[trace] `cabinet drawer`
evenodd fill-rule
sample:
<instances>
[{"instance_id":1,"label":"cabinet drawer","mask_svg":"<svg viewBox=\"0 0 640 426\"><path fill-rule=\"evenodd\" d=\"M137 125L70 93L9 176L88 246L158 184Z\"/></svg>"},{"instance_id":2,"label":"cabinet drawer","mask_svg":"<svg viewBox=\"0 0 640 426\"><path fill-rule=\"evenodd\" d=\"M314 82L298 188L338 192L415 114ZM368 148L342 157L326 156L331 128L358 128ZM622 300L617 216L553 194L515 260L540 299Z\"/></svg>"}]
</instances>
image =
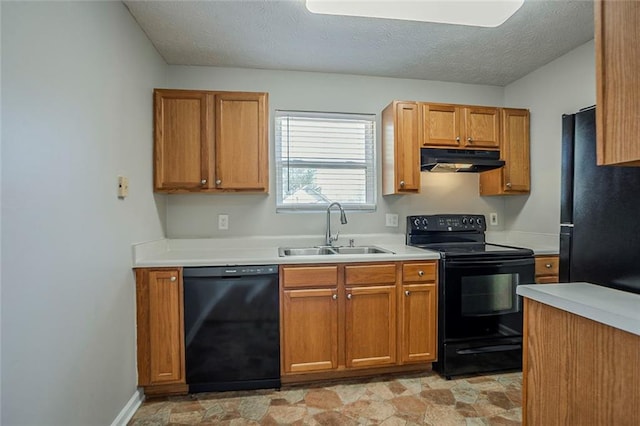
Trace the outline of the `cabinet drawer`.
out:
<instances>
[{"instance_id":1,"label":"cabinet drawer","mask_svg":"<svg viewBox=\"0 0 640 426\"><path fill-rule=\"evenodd\" d=\"M335 264L331 266L313 267L314 266L302 267L282 267L282 274L283 286L286 288L322 287L333 287L337 286L338 278L338 268Z\"/></svg>"},{"instance_id":2,"label":"cabinet drawer","mask_svg":"<svg viewBox=\"0 0 640 426\"><path fill-rule=\"evenodd\" d=\"M396 268L395 264L384 264L380 265L368 265L346 266L345 269L345 285L355 285L390 284L395 284L396 280Z\"/></svg>"},{"instance_id":3,"label":"cabinet drawer","mask_svg":"<svg viewBox=\"0 0 640 426\"><path fill-rule=\"evenodd\" d=\"M437 264L434 260L434 262L424 263L411 263L403 265L403 282L431 282L436 280L436 272Z\"/></svg>"},{"instance_id":4,"label":"cabinet drawer","mask_svg":"<svg viewBox=\"0 0 640 426\"><path fill-rule=\"evenodd\" d=\"M552 283L554 284L559 282L559 276L557 275L550 275L546 276L536 276L535 280L537 284L548 284Z\"/></svg>"},{"instance_id":5,"label":"cabinet drawer","mask_svg":"<svg viewBox=\"0 0 640 426\"><path fill-rule=\"evenodd\" d=\"M559 271L559 260L558 256L540 256L535 258L535 272L536 276L558 275Z\"/></svg>"}]
</instances>

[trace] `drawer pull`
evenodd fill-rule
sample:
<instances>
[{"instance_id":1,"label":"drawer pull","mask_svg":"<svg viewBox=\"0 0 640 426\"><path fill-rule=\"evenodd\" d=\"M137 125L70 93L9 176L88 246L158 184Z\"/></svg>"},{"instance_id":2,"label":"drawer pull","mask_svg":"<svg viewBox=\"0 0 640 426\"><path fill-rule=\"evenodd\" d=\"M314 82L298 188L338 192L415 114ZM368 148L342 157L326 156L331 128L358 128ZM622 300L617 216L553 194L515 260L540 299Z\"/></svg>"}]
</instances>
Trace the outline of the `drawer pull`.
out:
<instances>
[{"instance_id":1,"label":"drawer pull","mask_svg":"<svg viewBox=\"0 0 640 426\"><path fill-rule=\"evenodd\" d=\"M418 270L418 274L420 277L424 276L424 271L420 270L419 272Z\"/></svg>"},{"instance_id":2,"label":"drawer pull","mask_svg":"<svg viewBox=\"0 0 640 426\"><path fill-rule=\"evenodd\" d=\"M548 263L544 266L549 269L552 268L552 264L550 263Z\"/></svg>"}]
</instances>

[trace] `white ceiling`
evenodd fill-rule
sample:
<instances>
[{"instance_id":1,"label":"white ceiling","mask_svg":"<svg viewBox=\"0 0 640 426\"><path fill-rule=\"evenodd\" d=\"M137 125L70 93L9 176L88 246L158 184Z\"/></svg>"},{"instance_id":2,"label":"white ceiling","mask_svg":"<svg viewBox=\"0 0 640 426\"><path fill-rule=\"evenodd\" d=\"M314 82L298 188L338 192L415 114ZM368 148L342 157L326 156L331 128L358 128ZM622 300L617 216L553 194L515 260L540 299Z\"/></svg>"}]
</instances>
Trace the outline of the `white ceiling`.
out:
<instances>
[{"instance_id":1,"label":"white ceiling","mask_svg":"<svg viewBox=\"0 0 640 426\"><path fill-rule=\"evenodd\" d=\"M302 0L280 0L136 1L124 0L125 4L167 63L174 65L193 65L324 72L444 81L505 86L593 38L593 0L570 1L556 0L526 0L521 9L500 27L486 28L369 18L316 15L307 11Z\"/></svg>"}]
</instances>

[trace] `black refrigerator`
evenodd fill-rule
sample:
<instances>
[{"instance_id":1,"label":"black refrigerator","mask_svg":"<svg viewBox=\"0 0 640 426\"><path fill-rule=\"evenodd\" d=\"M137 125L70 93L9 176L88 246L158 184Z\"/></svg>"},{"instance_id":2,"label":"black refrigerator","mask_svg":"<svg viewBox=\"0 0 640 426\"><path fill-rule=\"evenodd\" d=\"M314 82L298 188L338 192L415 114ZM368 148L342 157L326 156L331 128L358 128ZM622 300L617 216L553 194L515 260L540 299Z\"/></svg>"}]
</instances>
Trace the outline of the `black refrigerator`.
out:
<instances>
[{"instance_id":1,"label":"black refrigerator","mask_svg":"<svg viewBox=\"0 0 640 426\"><path fill-rule=\"evenodd\" d=\"M590 107L573 114L563 115L561 190L560 262L560 282L584 281L640 294L640 167L596 166L595 107Z\"/></svg>"}]
</instances>

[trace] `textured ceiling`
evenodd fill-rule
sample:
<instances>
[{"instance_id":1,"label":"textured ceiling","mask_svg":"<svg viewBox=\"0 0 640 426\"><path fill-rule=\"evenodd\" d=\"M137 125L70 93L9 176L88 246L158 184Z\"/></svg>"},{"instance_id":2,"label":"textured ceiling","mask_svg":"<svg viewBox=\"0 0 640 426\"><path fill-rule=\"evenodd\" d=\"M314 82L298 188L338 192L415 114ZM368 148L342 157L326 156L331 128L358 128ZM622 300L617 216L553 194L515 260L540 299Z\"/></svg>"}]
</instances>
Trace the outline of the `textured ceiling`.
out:
<instances>
[{"instance_id":1,"label":"textured ceiling","mask_svg":"<svg viewBox=\"0 0 640 426\"><path fill-rule=\"evenodd\" d=\"M519 11L497 29L369 18L316 15L307 11L302 0L276 1L272 0L198 1L135 1L125 0L125 4L167 63L175 65L196 65L324 72L444 81L505 86L593 38L593 1L527 0Z\"/></svg>"}]
</instances>

